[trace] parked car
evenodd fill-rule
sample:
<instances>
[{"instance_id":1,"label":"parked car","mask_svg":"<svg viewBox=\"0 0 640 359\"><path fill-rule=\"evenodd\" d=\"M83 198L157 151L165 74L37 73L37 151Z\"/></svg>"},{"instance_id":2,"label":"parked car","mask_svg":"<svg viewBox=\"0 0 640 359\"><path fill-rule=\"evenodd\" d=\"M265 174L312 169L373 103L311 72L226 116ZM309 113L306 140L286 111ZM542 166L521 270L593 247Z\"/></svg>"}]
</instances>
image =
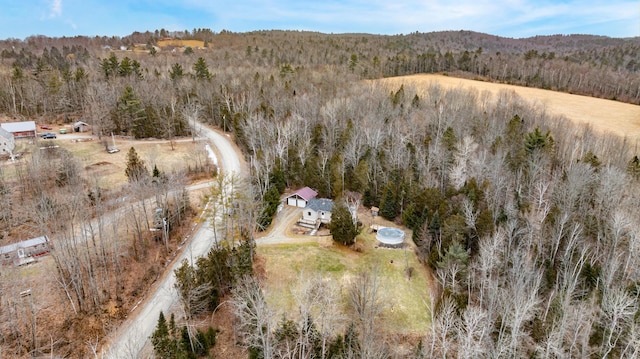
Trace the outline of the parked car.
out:
<instances>
[{"instance_id":1,"label":"parked car","mask_svg":"<svg viewBox=\"0 0 640 359\"><path fill-rule=\"evenodd\" d=\"M41 125L40 128L46 130L52 130L52 127L47 125Z\"/></svg>"},{"instance_id":2,"label":"parked car","mask_svg":"<svg viewBox=\"0 0 640 359\"><path fill-rule=\"evenodd\" d=\"M52 132L46 132L39 135L44 139L56 139L56 134Z\"/></svg>"}]
</instances>

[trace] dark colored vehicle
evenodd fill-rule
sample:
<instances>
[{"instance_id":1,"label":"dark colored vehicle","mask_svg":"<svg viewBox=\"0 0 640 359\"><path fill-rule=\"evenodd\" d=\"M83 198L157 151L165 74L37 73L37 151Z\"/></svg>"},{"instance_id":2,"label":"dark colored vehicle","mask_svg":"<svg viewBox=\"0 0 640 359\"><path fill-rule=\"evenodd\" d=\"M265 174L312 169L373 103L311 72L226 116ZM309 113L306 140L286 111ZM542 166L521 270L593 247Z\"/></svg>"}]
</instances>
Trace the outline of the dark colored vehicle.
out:
<instances>
[{"instance_id":1,"label":"dark colored vehicle","mask_svg":"<svg viewBox=\"0 0 640 359\"><path fill-rule=\"evenodd\" d=\"M40 136L44 139L56 139L57 137L55 133L51 132L45 132L47 133L42 133Z\"/></svg>"}]
</instances>

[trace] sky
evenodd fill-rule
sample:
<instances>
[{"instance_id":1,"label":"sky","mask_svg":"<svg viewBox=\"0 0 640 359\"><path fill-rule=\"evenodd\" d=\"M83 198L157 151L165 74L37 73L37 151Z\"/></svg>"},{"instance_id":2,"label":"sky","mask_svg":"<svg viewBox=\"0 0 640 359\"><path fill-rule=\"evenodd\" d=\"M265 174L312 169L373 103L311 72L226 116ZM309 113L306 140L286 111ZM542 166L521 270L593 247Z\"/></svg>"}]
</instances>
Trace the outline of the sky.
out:
<instances>
[{"instance_id":1,"label":"sky","mask_svg":"<svg viewBox=\"0 0 640 359\"><path fill-rule=\"evenodd\" d=\"M569 34L588 34L615 37L640 37L640 1L635 0L332 0L109 0L0 0L0 39L12 38L23 39L32 35L44 35L54 37L83 35L88 36L125 36L135 31L144 32L163 28L167 30L191 30L195 28L208 28L215 32L226 30L237 32L260 30L304 30L328 33L364 33L389 35L451 30L468 30L506 37L520 38L538 35Z\"/></svg>"}]
</instances>

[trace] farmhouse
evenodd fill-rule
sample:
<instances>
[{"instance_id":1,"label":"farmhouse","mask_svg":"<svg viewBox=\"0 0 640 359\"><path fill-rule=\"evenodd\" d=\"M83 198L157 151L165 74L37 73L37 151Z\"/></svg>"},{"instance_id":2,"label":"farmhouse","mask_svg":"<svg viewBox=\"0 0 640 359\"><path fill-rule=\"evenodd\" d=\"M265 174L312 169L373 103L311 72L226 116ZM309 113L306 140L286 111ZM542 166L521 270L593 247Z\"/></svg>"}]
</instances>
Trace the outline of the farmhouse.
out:
<instances>
[{"instance_id":1,"label":"farmhouse","mask_svg":"<svg viewBox=\"0 0 640 359\"><path fill-rule=\"evenodd\" d=\"M51 247L50 242L47 236L39 237L0 247L0 262L3 265L11 265L9 264L20 265L27 264L36 260L34 258L47 254L51 251Z\"/></svg>"},{"instance_id":2,"label":"farmhouse","mask_svg":"<svg viewBox=\"0 0 640 359\"><path fill-rule=\"evenodd\" d=\"M7 131L0 127L0 155L3 155L7 154L11 156L13 156L13 151L15 148L15 140L13 134Z\"/></svg>"},{"instance_id":3,"label":"farmhouse","mask_svg":"<svg viewBox=\"0 0 640 359\"><path fill-rule=\"evenodd\" d=\"M13 135L15 139L26 138L36 138L36 126L35 121L24 121L22 122L9 122L0 124L0 127Z\"/></svg>"},{"instance_id":4,"label":"farmhouse","mask_svg":"<svg viewBox=\"0 0 640 359\"><path fill-rule=\"evenodd\" d=\"M295 207L304 208L307 206L308 202L316 197L318 193L310 188L308 187L304 187L294 192L286 197L286 201L287 205Z\"/></svg>"},{"instance_id":5,"label":"farmhouse","mask_svg":"<svg viewBox=\"0 0 640 359\"><path fill-rule=\"evenodd\" d=\"M312 224L321 223L328 224L331 220L331 213L333 206L333 201L329 199L321 198L315 198L310 200L305 208L304 207L301 223Z\"/></svg>"}]
</instances>

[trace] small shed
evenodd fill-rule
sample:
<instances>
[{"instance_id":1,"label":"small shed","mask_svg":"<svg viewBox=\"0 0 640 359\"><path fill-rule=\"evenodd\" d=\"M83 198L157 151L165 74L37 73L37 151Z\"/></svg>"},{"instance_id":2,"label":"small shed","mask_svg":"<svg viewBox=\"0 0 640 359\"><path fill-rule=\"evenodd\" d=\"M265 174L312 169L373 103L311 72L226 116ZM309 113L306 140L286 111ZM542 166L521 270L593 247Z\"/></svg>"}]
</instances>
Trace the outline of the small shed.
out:
<instances>
[{"instance_id":1,"label":"small shed","mask_svg":"<svg viewBox=\"0 0 640 359\"><path fill-rule=\"evenodd\" d=\"M48 254L51 250L51 245L47 236L42 236L23 241L0 247L0 262L3 265L8 265L12 264L17 265L27 264L34 261L36 257Z\"/></svg>"},{"instance_id":2,"label":"small shed","mask_svg":"<svg viewBox=\"0 0 640 359\"><path fill-rule=\"evenodd\" d=\"M378 216L379 212L379 208L374 206L372 206L371 209L371 214L373 217Z\"/></svg>"},{"instance_id":3,"label":"small shed","mask_svg":"<svg viewBox=\"0 0 640 359\"><path fill-rule=\"evenodd\" d=\"M36 138L36 126L35 121L24 121L22 122L9 122L0 124L0 127L13 135L15 139L26 138Z\"/></svg>"},{"instance_id":4,"label":"small shed","mask_svg":"<svg viewBox=\"0 0 640 359\"><path fill-rule=\"evenodd\" d=\"M329 199L321 198L315 198L310 200L305 208L304 207L302 222L313 223L318 222L328 224L331 220L331 213L333 206L333 201Z\"/></svg>"},{"instance_id":5,"label":"small shed","mask_svg":"<svg viewBox=\"0 0 640 359\"><path fill-rule=\"evenodd\" d=\"M87 123L80 121L73 123L73 131L76 132L85 132L88 130L89 126Z\"/></svg>"},{"instance_id":6,"label":"small shed","mask_svg":"<svg viewBox=\"0 0 640 359\"><path fill-rule=\"evenodd\" d=\"M318 193L310 188L308 187L304 187L294 192L286 197L286 204L294 207L305 208L310 200L314 199Z\"/></svg>"}]
</instances>

